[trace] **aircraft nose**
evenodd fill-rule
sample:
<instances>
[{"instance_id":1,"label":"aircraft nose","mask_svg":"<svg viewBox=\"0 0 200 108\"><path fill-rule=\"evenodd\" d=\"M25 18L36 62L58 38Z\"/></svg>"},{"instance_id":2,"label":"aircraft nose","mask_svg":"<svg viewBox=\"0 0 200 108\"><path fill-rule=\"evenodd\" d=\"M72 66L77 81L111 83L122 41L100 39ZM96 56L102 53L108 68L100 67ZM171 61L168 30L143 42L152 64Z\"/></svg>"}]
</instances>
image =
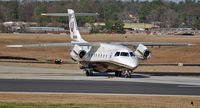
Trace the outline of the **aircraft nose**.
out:
<instances>
[{"instance_id":1,"label":"aircraft nose","mask_svg":"<svg viewBox=\"0 0 200 108\"><path fill-rule=\"evenodd\" d=\"M137 68L138 64L138 62L137 58L132 58L130 65L133 69Z\"/></svg>"},{"instance_id":2,"label":"aircraft nose","mask_svg":"<svg viewBox=\"0 0 200 108\"><path fill-rule=\"evenodd\" d=\"M137 68L138 64L139 63L133 62L131 65L132 68Z\"/></svg>"}]
</instances>

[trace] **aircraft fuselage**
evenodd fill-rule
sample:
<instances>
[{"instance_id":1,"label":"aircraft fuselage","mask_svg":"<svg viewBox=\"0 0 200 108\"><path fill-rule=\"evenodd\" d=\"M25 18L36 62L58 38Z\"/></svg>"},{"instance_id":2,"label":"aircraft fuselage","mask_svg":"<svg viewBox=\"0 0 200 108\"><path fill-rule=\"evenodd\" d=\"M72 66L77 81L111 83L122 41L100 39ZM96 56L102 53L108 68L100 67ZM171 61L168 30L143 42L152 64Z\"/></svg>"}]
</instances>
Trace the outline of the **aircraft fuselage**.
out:
<instances>
[{"instance_id":1,"label":"aircraft fuselage","mask_svg":"<svg viewBox=\"0 0 200 108\"><path fill-rule=\"evenodd\" d=\"M119 45L107 44L101 43L99 47L95 47L79 46L74 46L74 47L70 54L74 60L76 60L85 67L90 68L91 68L95 71L100 72L112 72L128 70L133 70L137 68L138 64L138 59L137 57L132 50L125 46ZM85 53L84 57L81 58L79 55L81 55L81 51L85 51Z\"/></svg>"}]
</instances>

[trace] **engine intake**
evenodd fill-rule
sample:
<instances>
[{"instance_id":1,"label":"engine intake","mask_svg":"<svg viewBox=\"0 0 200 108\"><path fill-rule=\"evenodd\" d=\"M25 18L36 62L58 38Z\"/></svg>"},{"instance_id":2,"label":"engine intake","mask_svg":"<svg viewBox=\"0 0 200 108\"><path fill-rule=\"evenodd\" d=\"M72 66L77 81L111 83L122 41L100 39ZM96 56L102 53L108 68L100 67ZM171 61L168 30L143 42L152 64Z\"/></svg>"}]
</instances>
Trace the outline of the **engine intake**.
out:
<instances>
[{"instance_id":1,"label":"engine intake","mask_svg":"<svg viewBox=\"0 0 200 108\"><path fill-rule=\"evenodd\" d=\"M139 44L136 49L135 53L137 57L143 60L147 60L151 58L152 57L152 53L147 47L142 44Z\"/></svg>"},{"instance_id":2,"label":"engine intake","mask_svg":"<svg viewBox=\"0 0 200 108\"><path fill-rule=\"evenodd\" d=\"M82 51L79 51L78 55L80 59L82 59L87 56L85 55L87 54L85 50L80 50Z\"/></svg>"}]
</instances>

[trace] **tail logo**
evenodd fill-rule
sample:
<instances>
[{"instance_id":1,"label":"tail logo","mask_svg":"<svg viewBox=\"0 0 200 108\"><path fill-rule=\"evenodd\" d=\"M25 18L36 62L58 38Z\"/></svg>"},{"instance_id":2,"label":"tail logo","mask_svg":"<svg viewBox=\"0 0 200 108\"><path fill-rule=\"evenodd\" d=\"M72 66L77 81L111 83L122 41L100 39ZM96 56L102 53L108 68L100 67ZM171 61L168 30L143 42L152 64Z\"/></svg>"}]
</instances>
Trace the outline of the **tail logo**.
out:
<instances>
[{"instance_id":1,"label":"tail logo","mask_svg":"<svg viewBox=\"0 0 200 108\"><path fill-rule=\"evenodd\" d=\"M71 22L70 25L70 29L72 33L74 29L74 22Z\"/></svg>"}]
</instances>

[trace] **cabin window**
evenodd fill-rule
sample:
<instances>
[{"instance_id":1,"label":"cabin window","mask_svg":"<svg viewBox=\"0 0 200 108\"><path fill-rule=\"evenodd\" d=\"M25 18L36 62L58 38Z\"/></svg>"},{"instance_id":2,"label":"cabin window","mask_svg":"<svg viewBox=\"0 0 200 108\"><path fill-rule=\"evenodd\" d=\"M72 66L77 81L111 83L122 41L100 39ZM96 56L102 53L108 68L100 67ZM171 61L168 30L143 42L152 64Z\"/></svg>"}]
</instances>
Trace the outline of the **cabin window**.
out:
<instances>
[{"instance_id":1,"label":"cabin window","mask_svg":"<svg viewBox=\"0 0 200 108\"><path fill-rule=\"evenodd\" d=\"M133 52L130 52L130 56L135 56Z\"/></svg>"},{"instance_id":2,"label":"cabin window","mask_svg":"<svg viewBox=\"0 0 200 108\"><path fill-rule=\"evenodd\" d=\"M115 55L115 56L119 56L120 54L120 52L116 52Z\"/></svg>"},{"instance_id":3,"label":"cabin window","mask_svg":"<svg viewBox=\"0 0 200 108\"><path fill-rule=\"evenodd\" d=\"M129 53L127 52L121 52L121 56L129 56Z\"/></svg>"}]
</instances>

